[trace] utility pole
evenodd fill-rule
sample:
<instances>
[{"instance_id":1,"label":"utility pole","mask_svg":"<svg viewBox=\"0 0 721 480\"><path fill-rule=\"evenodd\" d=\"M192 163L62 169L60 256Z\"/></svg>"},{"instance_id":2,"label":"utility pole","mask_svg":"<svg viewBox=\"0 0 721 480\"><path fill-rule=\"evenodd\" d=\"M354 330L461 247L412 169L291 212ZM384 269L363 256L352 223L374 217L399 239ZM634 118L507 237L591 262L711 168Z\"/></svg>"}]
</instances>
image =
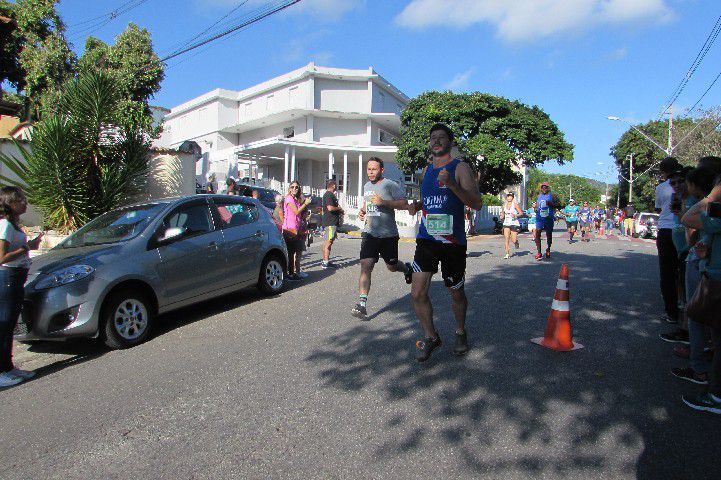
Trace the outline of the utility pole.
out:
<instances>
[{"instance_id":1,"label":"utility pole","mask_svg":"<svg viewBox=\"0 0 721 480\"><path fill-rule=\"evenodd\" d=\"M672 139L673 117L673 107L672 103L669 107L669 121L668 142L668 155L672 155L673 149L672 145L673 143Z\"/></svg>"},{"instance_id":2,"label":"utility pole","mask_svg":"<svg viewBox=\"0 0 721 480\"><path fill-rule=\"evenodd\" d=\"M573 198L572 193L572 183L569 183L569 201Z\"/></svg>"},{"instance_id":3,"label":"utility pole","mask_svg":"<svg viewBox=\"0 0 721 480\"><path fill-rule=\"evenodd\" d=\"M628 156L630 160L630 168L629 189L629 196L628 203L632 203L633 183L634 179L633 178L633 153Z\"/></svg>"}]
</instances>

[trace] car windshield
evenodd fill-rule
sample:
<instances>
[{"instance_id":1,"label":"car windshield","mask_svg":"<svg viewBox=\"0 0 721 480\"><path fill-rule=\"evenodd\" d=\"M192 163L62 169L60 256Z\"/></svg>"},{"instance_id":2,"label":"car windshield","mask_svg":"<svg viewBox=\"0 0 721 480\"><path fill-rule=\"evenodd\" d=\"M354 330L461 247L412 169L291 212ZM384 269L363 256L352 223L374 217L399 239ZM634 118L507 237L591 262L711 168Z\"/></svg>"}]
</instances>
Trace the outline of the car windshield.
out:
<instances>
[{"instance_id":1,"label":"car windshield","mask_svg":"<svg viewBox=\"0 0 721 480\"><path fill-rule=\"evenodd\" d=\"M165 203L153 203L114 210L98 217L88 223L68 237L55 248L60 249L81 247L102 244L116 243L134 238L142 232L153 217L168 204Z\"/></svg>"},{"instance_id":2,"label":"car windshield","mask_svg":"<svg viewBox=\"0 0 721 480\"><path fill-rule=\"evenodd\" d=\"M262 189L264 190L259 190L259 194L261 202L267 202L274 203L276 195L279 195L279 193L273 190L266 190Z\"/></svg>"}]
</instances>

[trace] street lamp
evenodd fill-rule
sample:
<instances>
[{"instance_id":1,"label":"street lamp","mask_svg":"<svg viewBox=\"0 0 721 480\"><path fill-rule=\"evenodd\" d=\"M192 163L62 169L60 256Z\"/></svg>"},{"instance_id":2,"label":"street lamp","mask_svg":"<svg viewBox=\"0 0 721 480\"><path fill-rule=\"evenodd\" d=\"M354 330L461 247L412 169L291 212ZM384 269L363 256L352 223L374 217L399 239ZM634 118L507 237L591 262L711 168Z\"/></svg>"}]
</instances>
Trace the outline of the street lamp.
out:
<instances>
[{"instance_id":1,"label":"street lamp","mask_svg":"<svg viewBox=\"0 0 721 480\"><path fill-rule=\"evenodd\" d=\"M608 116L607 119L614 121L620 121L627 124L641 134L645 138L669 156L672 154L674 147L670 145L666 148L662 147L658 142L641 130L634 125L627 121L619 117L615 116Z\"/></svg>"}]
</instances>

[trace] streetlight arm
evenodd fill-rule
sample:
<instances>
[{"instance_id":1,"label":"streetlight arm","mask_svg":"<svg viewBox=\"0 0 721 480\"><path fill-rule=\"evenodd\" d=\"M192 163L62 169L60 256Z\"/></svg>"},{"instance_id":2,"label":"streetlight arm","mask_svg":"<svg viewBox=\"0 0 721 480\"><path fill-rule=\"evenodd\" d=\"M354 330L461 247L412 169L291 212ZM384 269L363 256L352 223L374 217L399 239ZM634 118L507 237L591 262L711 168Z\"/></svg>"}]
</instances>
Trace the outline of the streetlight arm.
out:
<instances>
[{"instance_id":1,"label":"streetlight arm","mask_svg":"<svg viewBox=\"0 0 721 480\"><path fill-rule=\"evenodd\" d=\"M655 140L646 133L642 131L634 125L619 117L615 116L608 116L607 119L614 121L621 121L625 123L635 130L669 156L671 152L663 147Z\"/></svg>"}]
</instances>

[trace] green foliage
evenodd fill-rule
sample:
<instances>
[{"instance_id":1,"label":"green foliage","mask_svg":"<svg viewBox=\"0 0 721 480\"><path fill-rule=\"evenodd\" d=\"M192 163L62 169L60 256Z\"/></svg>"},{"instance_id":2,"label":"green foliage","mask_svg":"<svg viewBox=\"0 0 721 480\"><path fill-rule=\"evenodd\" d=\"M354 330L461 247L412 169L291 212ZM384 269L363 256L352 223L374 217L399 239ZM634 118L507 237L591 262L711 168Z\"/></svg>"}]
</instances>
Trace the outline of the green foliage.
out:
<instances>
[{"instance_id":1,"label":"green foliage","mask_svg":"<svg viewBox=\"0 0 721 480\"><path fill-rule=\"evenodd\" d=\"M519 182L520 176L511 169L521 159L530 167L555 159L560 165L573 158L573 145L566 142L563 134L545 112L538 107L530 107L520 102L479 92L471 93L459 93L430 91L422 94L411 101L401 115L402 128L401 136L396 142L398 147L397 162L404 171L411 172L427 165L430 153L428 147L429 130L433 124L440 122L446 124L453 130L460 154L468 160L479 175L479 187L482 192L497 193L507 186Z\"/></svg>"},{"instance_id":2,"label":"green foliage","mask_svg":"<svg viewBox=\"0 0 721 480\"><path fill-rule=\"evenodd\" d=\"M659 161L668 155L633 128L629 128L611 149L611 154L625 179L630 178L630 155L633 155L634 176L633 193L633 202L636 207L651 212L655 203L655 188L660 181L657 165ZM700 157L711 155L721 155L721 133L718 128L721 118L718 110L704 111L700 118L691 118L685 117L674 119L673 126L673 138L674 142L673 155L684 165L695 166ZM663 147L668 146L669 121L652 121L635 126L652 138ZM628 202L629 185L627 180L621 180L621 206Z\"/></svg>"},{"instance_id":3,"label":"green foliage","mask_svg":"<svg viewBox=\"0 0 721 480\"><path fill-rule=\"evenodd\" d=\"M569 184L575 201L580 204L584 201L589 201L591 205L598 205L604 192L599 188L597 184L586 178L574 175L566 174L552 174L535 168L529 170L527 181L527 193L529 204L532 203L540 191L540 184L543 182L549 182L552 193L558 197L560 202L565 205L569 200Z\"/></svg>"},{"instance_id":4,"label":"green foliage","mask_svg":"<svg viewBox=\"0 0 721 480\"><path fill-rule=\"evenodd\" d=\"M497 197L496 195L488 194L482 194L481 199L482 197L482 205L485 206L500 206L503 204L502 200Z\"/></svg>"},{"instance_id":5,"label":"green foliage","mask_svg":"<svg viewBox=\"0 0 721 480\"><path fill-rule=\"evenodd\" d=\"M120 96L111 77L101 72L84 74L68 86L59 102L57 115L50 115L35 124L29 152L16 144L21 149L22 159L0 155L0 161L20 177L20 184L26 191L29 202L40 209L48 225L65 232L76 229L94 217L122 205L145 191L147 176L149 172L149 136L140 127L123 124ZM0 178L5 183L12 183L6 178Z\"/></svg>"}]
</instances>

